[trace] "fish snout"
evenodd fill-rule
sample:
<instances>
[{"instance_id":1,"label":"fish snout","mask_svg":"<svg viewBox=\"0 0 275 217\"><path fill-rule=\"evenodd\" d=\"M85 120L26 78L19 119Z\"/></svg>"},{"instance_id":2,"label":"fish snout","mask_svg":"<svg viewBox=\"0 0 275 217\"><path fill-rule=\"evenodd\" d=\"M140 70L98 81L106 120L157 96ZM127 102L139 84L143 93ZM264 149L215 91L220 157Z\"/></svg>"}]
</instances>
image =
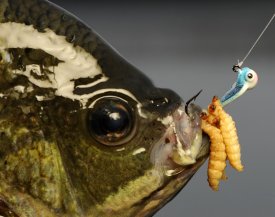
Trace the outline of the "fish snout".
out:
<instances>
[{"instance_id":1,"label":"fish snout","mask_svg":"<svg viewBox=\"0 0 275 217\"><path fill-rule=\"evenodd\" d=\"M192 103L188 108L188 114L184 111L184 107L182 104L173 114L174 130L176 139L176 143L174 147L173 152L172 158L174 162L182 166L193 164L197 162L198 158L206 156L209 152L209 145L208 136L203 133L201 127L201 118L200 116L202 111L200 107Z\"/></svg>"},{"instance_id":2,"label":"fish snout","mask_svg":"<svg viewBox=\"0 0 275 217\"><path fill-rule=\"evenodd\" d=\"M209 137L202 132L201 125L201 118L200 116L202 111L200 107L194 104L190 104L188 107L188 114L186 114L183 102L173 113L164 118L160 120L166 127L166 132L164 135L155 146L152 152L152 160L156 166L161 167L166 169L166 175L169 176L175 175L180 173L188 168L194 170L194 168L199 168L207 157L209 153Z\"/></svg>"}]
</instances>

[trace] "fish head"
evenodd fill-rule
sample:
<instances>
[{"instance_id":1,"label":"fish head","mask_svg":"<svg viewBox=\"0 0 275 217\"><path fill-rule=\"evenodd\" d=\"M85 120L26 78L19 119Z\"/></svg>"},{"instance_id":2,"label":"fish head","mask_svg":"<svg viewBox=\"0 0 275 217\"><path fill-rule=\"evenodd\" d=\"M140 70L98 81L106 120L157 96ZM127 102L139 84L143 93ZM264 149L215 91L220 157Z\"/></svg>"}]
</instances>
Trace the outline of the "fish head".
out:
<instances>
[{"instance_id":1,"label":"fish head","mask_svg":"<svg viewBox=\"0 0 275 217\"><path fill-rule=\"evenodd\" d=\"M87 26L68 13L46 1L39 4L35 1L29 0L23 3L16 1L1 1L1 10L6 7L6 12L2 14L0 26L0 46L1 50L0 79L0 177L1 181L0 194L1 198L13 212L23 216L91 216L145 216L152 215L182 189L207 158L209 150L208 137L202 133L200 125L200 107L192 103L188 108L189 116L185 113L183 101L177 94L170 90L158 88L141 72L129 63ZM13 11L20 8L22 16L14 15ZM41 12L46 11L46 15Z\"/></svg>"}]
</instances>

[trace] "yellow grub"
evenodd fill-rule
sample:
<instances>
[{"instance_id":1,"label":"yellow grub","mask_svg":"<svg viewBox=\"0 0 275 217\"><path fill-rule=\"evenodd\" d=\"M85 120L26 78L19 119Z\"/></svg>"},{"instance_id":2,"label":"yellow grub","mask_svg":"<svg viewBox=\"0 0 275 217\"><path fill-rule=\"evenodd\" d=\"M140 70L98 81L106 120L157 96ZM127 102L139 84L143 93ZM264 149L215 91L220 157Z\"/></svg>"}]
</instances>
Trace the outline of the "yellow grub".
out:
<instances>
[{"instance_id":1,"label":"yellow grub","mask_svg":"<svg viewBox=\"0 0 275 217\"><path fill-rule=\"evenodd\" d=\"M217 127L218 129L220 124L220 119L214 115L210 113L209 113L207 117L207 122L213 126Z\"/></svg>"},{"instance_id":2,"label":"yellow grub","mask_svg":"<svg viewBox=\"0 0 275 217\"><path fill-rule=\"evenodd\" d=\"M201 116L202 120L201 126L203 131L209 135L211 144L210 147L210 154L208 168L208 180L210 187L214 190L218 190L220 180L228 180L225 172L226 163L226 159L228 159L232 167L239 171L243 171L243 166L241 162L241 154L240 145L238 140L237 131L235 124L231 116L224 111L219 99L216 97L214 97L211 104L208 107L207 112L203 112Z\"/></svg>"},{"instance_id":3,"label":"yellow grub","mask_svg":"<svg viewBox=\"0 0 275 217\"><path fill-rule=\"evenodd\" d=\"M225 143L226 151L227 156L232 167L236 169L237 171L241 171L243 170L243 166L241 162L241 154L240 145L238 139L237 130L235 124L235 123L230 115L226 113L223 109L219 99L215 98L213 100L213 104L216 108L217 113L220 120L220 127L224 142Z\"/></svg>"},{"instance_id":4,"label":"yellow grub","mask_svg":"<svg viewBox=\"0 0 275 217\"><path fill-rule=\"evenodd\" d=\"M220 130L214 126L213 126L203 119L201 125L203 131L209 135L211 143L210 148L210 154L208 166L208 181L210 186L213 190L217 191L219 186L219 181L223 178L224 170L226 166L226 162L225 161L226 159L225 146L223 142L223 138Z\"/></svg>"}]
</instances>

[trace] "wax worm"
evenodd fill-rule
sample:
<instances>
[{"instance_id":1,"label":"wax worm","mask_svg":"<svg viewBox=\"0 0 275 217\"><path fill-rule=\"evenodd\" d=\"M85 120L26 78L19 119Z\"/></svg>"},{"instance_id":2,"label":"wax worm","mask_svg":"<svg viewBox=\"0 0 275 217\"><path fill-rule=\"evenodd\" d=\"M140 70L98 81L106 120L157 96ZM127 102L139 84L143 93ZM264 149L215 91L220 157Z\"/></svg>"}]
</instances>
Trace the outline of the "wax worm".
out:
<instances>
[{"instance_id":1,"label":"wax worm","mask_svg":"<svg viewBox=\"0 0 275 217\"><path fill-rule=\"evenodd\" d=\"M217 191L218 189L220 180L224 177L224 170L226 166L226 158L225 145L223 142L223 138L221 132L221 130L207 122L207 114L203 114L202 119L201 126L203 131L209 135L211 144L210 147L210 153L208 165L208 179L209 185L213 190Z\"/></svg>"},{"instance_id":2,"label":"wax worm","mask_svg":"<svg viewBox=\"0 0 275 217\"><path fill-rule=\"evenodd\" d=\"M225 146L228 159L232 167L236 169L237 171L241 171L243 170L243 166L241 162L241 150L237 133L237 129L236 128L235 123L230 115L225 112L222 107L220 100L216 97L214 97L212 102L215 108L214 114L216 113L218 116L220 120L220 128Z\"/></svg>"}]
</instances>

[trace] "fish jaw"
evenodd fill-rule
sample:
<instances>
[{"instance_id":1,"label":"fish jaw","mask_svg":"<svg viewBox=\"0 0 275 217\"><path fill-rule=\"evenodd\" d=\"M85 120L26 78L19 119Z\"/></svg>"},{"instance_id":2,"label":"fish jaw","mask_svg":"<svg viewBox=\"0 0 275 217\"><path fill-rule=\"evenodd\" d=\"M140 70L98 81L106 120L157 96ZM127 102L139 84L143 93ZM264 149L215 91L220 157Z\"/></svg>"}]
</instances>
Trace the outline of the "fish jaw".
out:
<instances>
[{"instance_id":1,"label":"fish jaw","mask_svg":"<svg viewBox=\"0 0 275 217\"><path fill-rule=\"evenodd\" d=\"M192 165L186 166L180 173L175 175L171 178L169 182L166 182L166 184L156 192L153 194L143 203L147 204L141 208L136 214L135 216L139 217L143 217L152 216L157 212L171 200L174 198L179 191L183 189L193 176L203 164L207 158L208 157L202 156L204 157L199 157L196 162ZM206 146L208 146L207 143Z\"/></svg>"},{"instance_id":2,"label":"fish jaw","mask_svg":"<svg viewBox=\"0 0 275 217\"><path fill-rule=\"evenodd\" d=\"M185 113L183 104L177 108L172 114L161 120L164 125L166 125L167 129L164 137L160 139L159 143L155 147L156 150L153 151L152 160L158 166L167 164L166 159L169 158L172 162L180 167L182 167L195 164L198 158L205 156L209 153L209 146L208 137L202 132L201 127L201 120L200 118L201 108L196 105L192 104L188 107L190 116ZM170 170L166 172L168 176L172 175L176 171Z\"/></svg>"},{"instance_id":3,"label":"fish jaw","mask_svg":"<svg viewBox=\"0 0 275 217\"><path fill-rule=\"evenodd\" d=\"M190 118L184 111L184 106L182 105L172 113L172 114L161 120L167 127L166 133L154 147L151 153L151 160L159 172L160 170L165 176L163 185L154 193L149 196L144 203L143 207L139 209L135 216L145 217L146 216L151 216L159 210L175 196L190 180L207 159L209 154L209 148L210 144L208 136L202 132L201 127L200 115L201 111L200 107L193 104L189 105L189 110Z\"/></svg>"}]
</instances>

